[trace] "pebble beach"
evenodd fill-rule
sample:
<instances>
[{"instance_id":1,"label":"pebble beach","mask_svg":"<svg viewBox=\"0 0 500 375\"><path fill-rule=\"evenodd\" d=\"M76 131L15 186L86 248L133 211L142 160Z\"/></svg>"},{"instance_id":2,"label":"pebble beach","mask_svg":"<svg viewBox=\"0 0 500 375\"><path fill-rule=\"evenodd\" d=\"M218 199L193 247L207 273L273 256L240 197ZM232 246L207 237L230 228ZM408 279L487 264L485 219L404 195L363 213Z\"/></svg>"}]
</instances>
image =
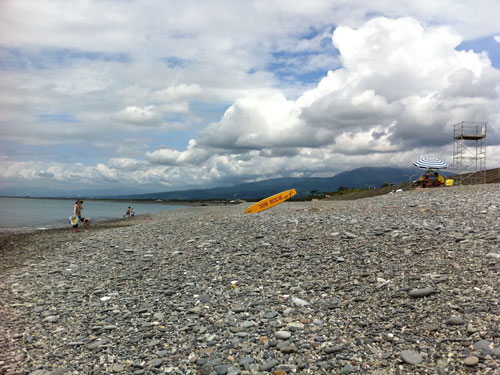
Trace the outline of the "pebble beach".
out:
<instances>
[{"instance_id":1,"label":"pebble beach","mask_svg":"<svg viewBox=\"0 0 500 375\"><path fill-rule=\"evenodd\" d=\"M286 202L259 214L242 214L249 204L189 207L92 227L89 232L72 233L71 228L0 237L0 374L58 375L63 374L275 374L500 374L500 183L406 191L353 201Z\"/></svg>"}]
</instances>

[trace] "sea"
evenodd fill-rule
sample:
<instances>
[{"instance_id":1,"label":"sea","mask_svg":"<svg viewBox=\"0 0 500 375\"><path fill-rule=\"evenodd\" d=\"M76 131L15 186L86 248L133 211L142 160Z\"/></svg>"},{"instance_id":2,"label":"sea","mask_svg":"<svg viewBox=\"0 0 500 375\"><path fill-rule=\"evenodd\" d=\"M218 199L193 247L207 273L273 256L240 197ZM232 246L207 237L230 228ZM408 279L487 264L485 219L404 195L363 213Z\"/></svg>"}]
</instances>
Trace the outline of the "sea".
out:
<instances>
[{"instance_id":1,"label":"sea","mask_svg":"<svg viewBox=\"0 0 500 375\"><path fill-rule=\"evenodd\" d=\"M0 234L18 233L57 228L70 227L69 218L73 213L73 207L75 199L20 198L17 197L0 197ZM148 214L161 211L177 209L184 206L167 204L159 202L141 203L130 201L96 200L84 200L82 213L82 217L87 217L91 218L93 222L122 218L129 206L135 210L135 215Z\"/></svg>"}]
</instances>

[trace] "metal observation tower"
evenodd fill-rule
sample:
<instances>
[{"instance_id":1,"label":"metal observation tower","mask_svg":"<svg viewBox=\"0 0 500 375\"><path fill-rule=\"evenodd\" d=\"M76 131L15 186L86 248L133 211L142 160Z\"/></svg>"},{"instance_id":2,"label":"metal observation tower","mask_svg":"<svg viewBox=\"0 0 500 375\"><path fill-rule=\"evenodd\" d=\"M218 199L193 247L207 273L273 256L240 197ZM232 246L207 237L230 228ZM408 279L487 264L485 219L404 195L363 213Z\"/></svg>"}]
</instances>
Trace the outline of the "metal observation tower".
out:
<instances>
[{"instance_id":1,"label":"metal observation tower","mask_svg":"<svg viewBox=\"0 0 500 375\"><path fill-rule=\"evenodd\" d=\"M455 180L459 185L479 182L486 183L486 138L487 122L462 122L454 125L454 133L453 137L454 141L453 148L453 166L457 175Z\"/></svg>"}]
</instances>

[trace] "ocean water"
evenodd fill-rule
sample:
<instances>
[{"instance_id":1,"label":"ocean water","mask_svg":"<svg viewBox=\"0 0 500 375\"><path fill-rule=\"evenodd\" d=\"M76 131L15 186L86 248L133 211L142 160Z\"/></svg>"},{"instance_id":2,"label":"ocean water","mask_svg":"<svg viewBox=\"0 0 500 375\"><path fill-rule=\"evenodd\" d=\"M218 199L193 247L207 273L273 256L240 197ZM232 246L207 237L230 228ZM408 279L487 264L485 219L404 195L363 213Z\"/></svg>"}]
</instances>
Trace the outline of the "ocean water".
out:
<instances>
[{"instance_id":1,"label":"ocean water","mask_svg":"<svg viewBox=\"0 0 500 375\"><path fill-rule=\"evenodd\" d=\"M73 213L73 206L76 199L51 199L0 197L0 234L64 227L70 228L69 218ZM88 217L94 221L99 221L122 218L126 211L128 206L134 207L135 215L147 214L167 210L177 209L183 206L158 203L143 203L120 201L106 201L84 200L82 213L82 217Z\"/></svg>"}]
</instances>

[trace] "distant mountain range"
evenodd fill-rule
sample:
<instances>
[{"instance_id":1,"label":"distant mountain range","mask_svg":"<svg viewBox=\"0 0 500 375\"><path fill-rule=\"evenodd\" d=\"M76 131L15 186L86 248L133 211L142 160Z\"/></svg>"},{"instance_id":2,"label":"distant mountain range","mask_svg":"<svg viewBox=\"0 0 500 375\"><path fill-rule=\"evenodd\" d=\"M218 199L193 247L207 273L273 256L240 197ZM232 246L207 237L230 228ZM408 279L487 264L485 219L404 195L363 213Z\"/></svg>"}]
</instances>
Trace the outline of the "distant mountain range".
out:
<instances>
[{"instance_id":1,"label":"distant mountain range","mask_svg":"<svg viewBox=\"0 0 500 375\"><path fill-rule=\"evenodd\" d=\"M250 183L241 184L229 187L161 192L157 193L113 196L105 198L126 199L150 199L173 200L207 200L211 199L232 200L238 199L251 200L262 198L292 188L296 189L297 193L296 198L307 196L313 191L318 192L332 192L337 191L339 187L354 188L378 188L385 183L397 184L403 182L409 182L409 177L413 175L413 179L418 178L420 171L414 168L395 168L385 167L381 168L371 167L364 167L349 171L340 173L332 177L323 178L317 177L289 178L279 178Z\"/></svg>"}]
</instances>

